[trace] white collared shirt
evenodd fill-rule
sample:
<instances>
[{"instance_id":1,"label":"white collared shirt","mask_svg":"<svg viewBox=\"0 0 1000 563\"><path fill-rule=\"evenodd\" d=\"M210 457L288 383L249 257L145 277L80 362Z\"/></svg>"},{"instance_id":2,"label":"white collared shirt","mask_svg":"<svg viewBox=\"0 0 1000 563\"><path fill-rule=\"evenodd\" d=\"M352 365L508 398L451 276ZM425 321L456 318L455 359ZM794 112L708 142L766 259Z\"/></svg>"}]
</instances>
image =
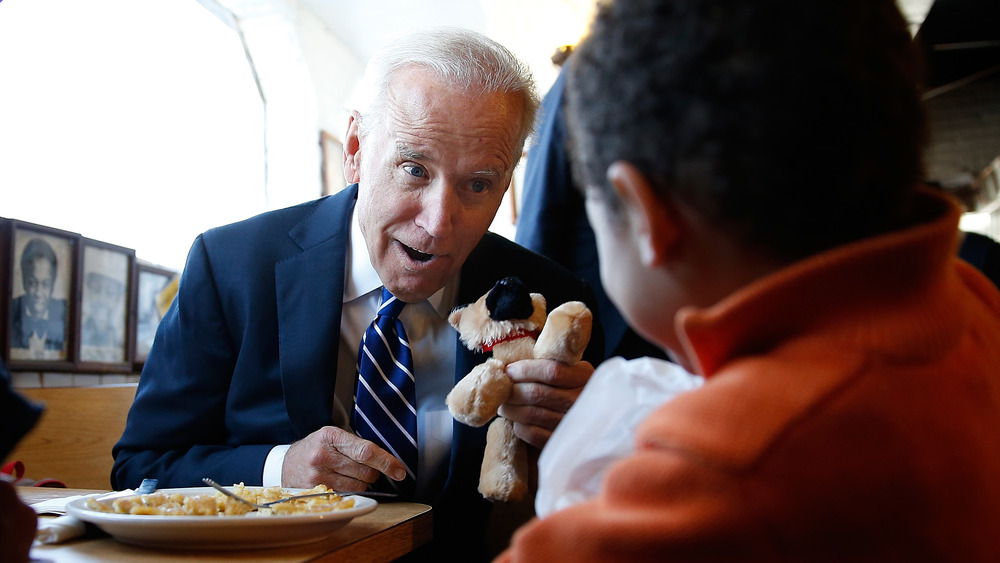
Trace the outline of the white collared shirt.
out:
<instances>
[{"instance_id":1,"label":"white collared shirt","mask_svg":"<svg viewBox=\"0 0 1000 563\"><path fill-rule=\"evenodd\" d=\"M418 445L417 494L422 493L439 471L447 471L451 448L453 419L445 403L445 397L454 385L456 342L454 329L447 323L447 316L454 305L458 276L429 298L420 302L407 304L400 315L412 351L416 384ZM350 417L357 378L357 355L362 335L375 317L380 298L382 283L370 261L367 247L356 215L353 211L345 280L333 417L335 426L350 430ZM282 461L288 445L274 447L264 463L263 486L280 486Z\"/></svg>"}]
</instances>

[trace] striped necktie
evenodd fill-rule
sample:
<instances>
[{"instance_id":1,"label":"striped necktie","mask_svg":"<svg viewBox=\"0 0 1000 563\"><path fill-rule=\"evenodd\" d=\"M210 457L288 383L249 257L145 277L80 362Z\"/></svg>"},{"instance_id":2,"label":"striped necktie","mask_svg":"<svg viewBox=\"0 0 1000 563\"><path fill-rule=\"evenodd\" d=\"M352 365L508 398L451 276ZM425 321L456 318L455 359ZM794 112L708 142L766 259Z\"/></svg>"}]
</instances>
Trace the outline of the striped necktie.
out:
<instances>
[{"instance_id":1,"label":"striped necktie","mask_svg":"<svg viewBox=\"0 0 1000 563\"><path fill-rule=\"evenodd\" d=\"M355 407L351 422L357 435L373 442L400 459L407 466L407 478L400 482L384 479L405 495L412 495L415 485L417 463L415 386L410 348L402 323L398 319L398 315L406 304L393 296L387 289L382 288L382 300L375 319L364 334L358 354L358 383L355 394Z\"/></svg>"}]
</instances>

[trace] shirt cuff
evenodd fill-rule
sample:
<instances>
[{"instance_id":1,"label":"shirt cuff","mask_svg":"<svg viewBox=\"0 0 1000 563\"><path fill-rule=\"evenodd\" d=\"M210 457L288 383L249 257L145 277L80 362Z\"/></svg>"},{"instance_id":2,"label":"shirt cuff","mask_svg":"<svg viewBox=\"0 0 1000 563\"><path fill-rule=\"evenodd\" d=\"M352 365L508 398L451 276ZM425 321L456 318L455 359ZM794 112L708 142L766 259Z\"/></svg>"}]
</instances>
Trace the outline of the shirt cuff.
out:
<instances>
[{"instance_id":1,"label":"shirt cuff","mask_svg":"<svg viewBox=\"0 0 1000 563\"><path fill-rule=\"evenodd\" d=\"M262 486L267 487L282 486L282 468L284 457L290 445L280 445L274 447L269 453L265 461L263 473Z\"/></svg>"}]
</instances>

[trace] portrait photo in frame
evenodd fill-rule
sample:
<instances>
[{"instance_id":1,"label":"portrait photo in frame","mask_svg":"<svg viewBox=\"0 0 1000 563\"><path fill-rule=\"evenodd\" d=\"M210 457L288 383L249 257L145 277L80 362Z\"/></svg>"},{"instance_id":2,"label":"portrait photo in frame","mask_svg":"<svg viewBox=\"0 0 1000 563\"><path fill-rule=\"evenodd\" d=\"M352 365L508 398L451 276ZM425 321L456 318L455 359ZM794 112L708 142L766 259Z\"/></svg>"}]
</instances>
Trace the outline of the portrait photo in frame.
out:
<instances>
[{"instance_id":1,"label":"portrait photo in frame","mask_svg":"<svg viewBox=\"0 0 1000 563\"><path fill-rule=\"evenodd\" d=\"M145 361L152 344L157 328L164 312L162 305L168 305L169 301L163 299L162 295L176 275L175 271L140 262L136 263L135 272L133 306L135 318L132 331L134 353L133 362L138 369Z\"/></svg>"},{"instance_id":2,"label":"portrait photo in frame","mask_svg":"<svg viewBox=\"0 0 1000 563\"><path fill-rule=\"evenodd\" d=\"M5 226L5 255L6 271L5 282L7 337L4 343L8 368L15 369L63 370L73 368L73 326L76 290L77 252L81 238L78 234L17 220L9 220Z\"/></svg>"},{"instance_id":3,"label":"portrait photo in frame","mask_svg":"<svg viewBox=\"0 0 1000 563\"><path fill-rule=\"evenodd\" d=\"M132 272L135 256L134 250L90 239L84 238L81 243L81 255L79 273L79 302L77 320L77 368L94 371L129 371L131 367L131 352L130 339L131 321L129 311L132 287Z\"/></svg>"}]
</instances>

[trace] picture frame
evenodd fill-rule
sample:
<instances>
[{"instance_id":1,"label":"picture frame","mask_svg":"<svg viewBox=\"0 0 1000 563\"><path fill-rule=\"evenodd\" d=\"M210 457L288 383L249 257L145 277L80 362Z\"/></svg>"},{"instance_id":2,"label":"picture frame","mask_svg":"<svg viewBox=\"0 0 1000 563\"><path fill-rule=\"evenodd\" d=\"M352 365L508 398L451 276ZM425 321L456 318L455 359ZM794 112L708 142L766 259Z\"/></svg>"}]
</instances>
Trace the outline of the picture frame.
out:
<instances>
[{"instance_id":1,"label":"picture frame","mask_svg":"<svg viewBox=\"0 0 1000 563\"><path fill-rule=\"evenodd\" d=\"M11 297L8 276L10 265L10 254L11 248L9 226L11 221L4 217L0 217L0 322L4 323L0 332L0 360L4 361L5 365L8 358L7 353L7 341L10 330L8 312Z\"/></svg>"},{"instance_id":2,"label":"picture frame","mask_svg":"<svg viewBox=\"0 0 1000 563\"><path fill-rule=\"evenodd\" d=\"M66 371L74 369L75 335L73 331L77 307L78 257L81 238L79 234L19 220L7 219L4 226L4 280L3 285L5 334L3 344L4 360L10 370Z\"/></svg>"},{"instance_id":3,"label":"picture frame","mask_svg":"<svg viewBox=\"0 0 1000 563\"><path fill-rule=\"evenodd\" d=\"M975 211L980 212L994 212L1000 205L1000 157L997 157L981 171L976 180L976 204Z\"/></svg>"},{"instance_id":4,"label":"picture frame","mask_svg":"<svg viewBox=\"0 0 1000 563\"><path fill-rule=\"evenodd\" d=\"M131 333L132 329L132 293L135 250L92 239L83 238L80 245L79 257L76 325L76 366L78 371L103 372L130 372L132 365Z\"/></svg>"},{"instance_id":5,"label":"picture frame","mask_svg":"<svg viewBox=\"0 0 1000 563\"><path fill-rule=\"evenodd\" d=\"M135 268L135 275L133 281L133 294L132 303L133 321L131 334L133 350L133 364L135 371L140 371L144 364L160 321L162 317L159 297L161 293L177 275L175 271L143 262L137 260Z\"/></svg>"}]
</instances>

